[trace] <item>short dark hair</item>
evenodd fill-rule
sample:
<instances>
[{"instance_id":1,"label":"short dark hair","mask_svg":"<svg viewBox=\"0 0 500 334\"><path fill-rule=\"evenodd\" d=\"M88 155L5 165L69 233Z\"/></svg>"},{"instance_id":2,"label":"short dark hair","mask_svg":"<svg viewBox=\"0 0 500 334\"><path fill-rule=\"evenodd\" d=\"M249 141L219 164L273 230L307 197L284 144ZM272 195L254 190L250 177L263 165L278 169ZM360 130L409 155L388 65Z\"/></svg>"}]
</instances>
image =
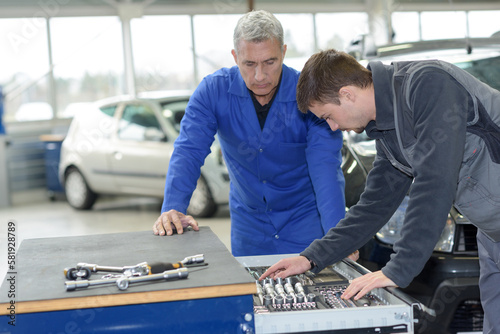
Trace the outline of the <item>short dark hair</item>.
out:
<instances>
[{"instance_id":1,"label":"short dark hair","mask_svg":"<svg viewBox=\"0 0 500 334\"><path fill-rule=\"evenodd\" d=\"M340 105L339 94L340 89L345 86L352 85L363 88L367 87L373 82L371 72L358 62L355 58L344 52L337 51L332 49L313 54L306 63L300 75L297 87L297 100L298 108L305 114L313 103L318 103L322 104L331 103Z\"/></svg>"}]
</instances>

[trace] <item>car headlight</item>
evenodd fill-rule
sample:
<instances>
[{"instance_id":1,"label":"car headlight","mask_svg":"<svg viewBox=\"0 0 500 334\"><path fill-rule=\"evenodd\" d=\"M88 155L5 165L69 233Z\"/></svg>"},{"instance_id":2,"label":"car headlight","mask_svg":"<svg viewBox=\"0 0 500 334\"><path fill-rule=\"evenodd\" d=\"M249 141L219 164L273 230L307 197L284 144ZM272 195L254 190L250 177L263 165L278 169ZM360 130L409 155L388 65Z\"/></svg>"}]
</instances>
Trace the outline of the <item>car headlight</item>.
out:
<instances>
[{"instance_id":1,"label":"car headlight","mask_svg":"<svg viewBox=\"0 0 500 334\"><path fill-rule=\"evenodd\" d=\"M386 225L377 232L376 236L381 242L392 245L401 238L401 230L403 226L405 215L408 205L409 198L407 195ZM454 244L454 238L456 226L455 222L449 214L442 233L434 249L436 251L452 253Z\"/></svg>"},{"instance_id":2,"label":"car headlight","mask_svg":"<svg viewBox=\"0 0 500 334\"><path fill-rule=\"evenodd\" d=\"M408 206L409 197L406 195L404 199L396 211L386 224L377 232L376 237L382 242L391 245L401 238L401 231L404 221L405 214Z\"/></svg>"},{"instance_id":3,"label":"car headlight","mask_svg":"<svg viewBox=\"0 0 500 334\"><path fill-rule=\"evenodd\" d=\"M453 251L454 243L454 237L455 233L456 225L454 221L451 217L449 213L447 219L446 224L440 237L434 249L436 251L446 252L450 253Z\"/></svg>"}]
</instances>

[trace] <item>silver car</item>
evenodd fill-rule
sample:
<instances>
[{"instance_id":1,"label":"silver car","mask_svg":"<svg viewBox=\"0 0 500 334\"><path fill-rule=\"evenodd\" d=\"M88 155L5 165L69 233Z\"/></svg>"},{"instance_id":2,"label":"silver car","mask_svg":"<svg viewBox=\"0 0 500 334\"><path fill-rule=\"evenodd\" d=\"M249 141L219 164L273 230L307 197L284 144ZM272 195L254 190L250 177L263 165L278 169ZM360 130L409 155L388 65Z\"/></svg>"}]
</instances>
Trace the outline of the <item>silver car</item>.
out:
<instances>
[{"instance_id":1,"label":"silver car","mask_svg":"<svg viewBox=\"0 0 500 334\"><path fill-rule=\"evenodd\" d=\"M136 98L125 96L114 97L96 102L89 109L75 115L67 135L62 144L59 171L59 177L64 187L68 203L76 209L82 210L91 209L99 194L124 195L140 195L162 198L164 194L165 178L171 156L174 149L173 144L179 133L180 123L190 96L190 92L149 92L141 94ZM201 175L188 208L188 214L200 217L208 217L214 214L218 206L227 204L229 195L229 177L218 143L216 139L201 171Z\"/></svg>"}]
</instances>

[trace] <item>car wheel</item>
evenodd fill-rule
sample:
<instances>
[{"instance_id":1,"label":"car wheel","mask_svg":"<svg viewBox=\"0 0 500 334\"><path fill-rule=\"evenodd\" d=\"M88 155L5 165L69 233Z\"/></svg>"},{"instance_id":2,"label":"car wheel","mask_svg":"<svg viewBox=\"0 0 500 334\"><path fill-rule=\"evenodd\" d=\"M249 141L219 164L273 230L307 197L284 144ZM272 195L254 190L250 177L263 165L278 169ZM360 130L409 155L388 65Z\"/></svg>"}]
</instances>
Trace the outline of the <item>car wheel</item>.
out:
<instances>
[{"instance_id":1,"label":"car wheel","mask_svg":"<svg viewBox=\"0 0 500 334\"><path fill-rule=\"evenodd\" d=\"M89 187L83 176L77 168L70 168L66 173L64 186L67 200L70 205L74 208L80 210L87 210L91 208L94 204L97 198L97 196Z\"/></svg>"},{"instance_id":2,"label":"car wheel","mask_svg":"<svg viewBox=\"0 0 500 334\"><path fill-rule=\"evenodd\" d=\"M193 216L200 217L210 217L214 215L216 211L217 207L212 197L211 192L205 179L202 175L197 182L197 186L192 195L187 211L188 214Z\"/></svg>"}]
</instances>

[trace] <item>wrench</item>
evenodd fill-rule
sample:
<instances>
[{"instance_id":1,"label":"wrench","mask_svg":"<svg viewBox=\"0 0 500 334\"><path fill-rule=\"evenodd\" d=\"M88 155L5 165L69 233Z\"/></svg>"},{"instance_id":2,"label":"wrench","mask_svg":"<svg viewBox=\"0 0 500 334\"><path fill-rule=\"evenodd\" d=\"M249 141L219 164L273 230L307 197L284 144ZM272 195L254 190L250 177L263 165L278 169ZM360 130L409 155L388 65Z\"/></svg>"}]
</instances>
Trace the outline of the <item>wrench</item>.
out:
<instances>
[{"instance_id":1,"label":"wrench","mask_svg":"<svg viewBox=\"0 0 500 334\"><path fill-rule=\"evenodd\" d=\"M120 273L130 277L133 276L140 276L161 273L167 270L176 269L183 267L197 266L204 262L204 254L199 254L191 256L185 258L181 261L174 263L154 263L149 266L147 262L143 262L133 266L116 267L112 266L101 266L96 264L78 263L75 268L65 268L64 273L65 277L70 280L75 280L79 278L88 279L92 273L101 272L99 271ZM102 278L111 278L116 277L115 275L107 275Z\"/></svg>"},{"instance_id":2,"label":"wrench","mask_svg":"<svg viewBox=\"0 0 500 334\"><path fill-rule=\"evenodd\" d=\"M67 279L74 280L78 278L90 278L91 273L95 273L99 271L112 272L122 273L128 276L133 276L148 275L150 272L150 268L146 261L133 266L116 267L110 266L102 266L95 264L82 263L78 263L75 268L64 268L64 274Z\"/></svg>"},{"instance_id":3,"label":"wrench","mask_svg":"<svg viewBox=\"0 0 500 334\"><path fill-rule=\"evenodd\" d=\"M178 269L164 271L163 273L143 276L127 276L115 277L110 279L90 280L79 280L69 281L65 282L66 291L73 291L80 288L86 288L90 286L94 286L110 284L116 284L120 290L126 290L130 283L145 282L153 281L158 280L171 280L187 278L188 276L188 268L183 267Z\"/></svg>"}]
</instances>

